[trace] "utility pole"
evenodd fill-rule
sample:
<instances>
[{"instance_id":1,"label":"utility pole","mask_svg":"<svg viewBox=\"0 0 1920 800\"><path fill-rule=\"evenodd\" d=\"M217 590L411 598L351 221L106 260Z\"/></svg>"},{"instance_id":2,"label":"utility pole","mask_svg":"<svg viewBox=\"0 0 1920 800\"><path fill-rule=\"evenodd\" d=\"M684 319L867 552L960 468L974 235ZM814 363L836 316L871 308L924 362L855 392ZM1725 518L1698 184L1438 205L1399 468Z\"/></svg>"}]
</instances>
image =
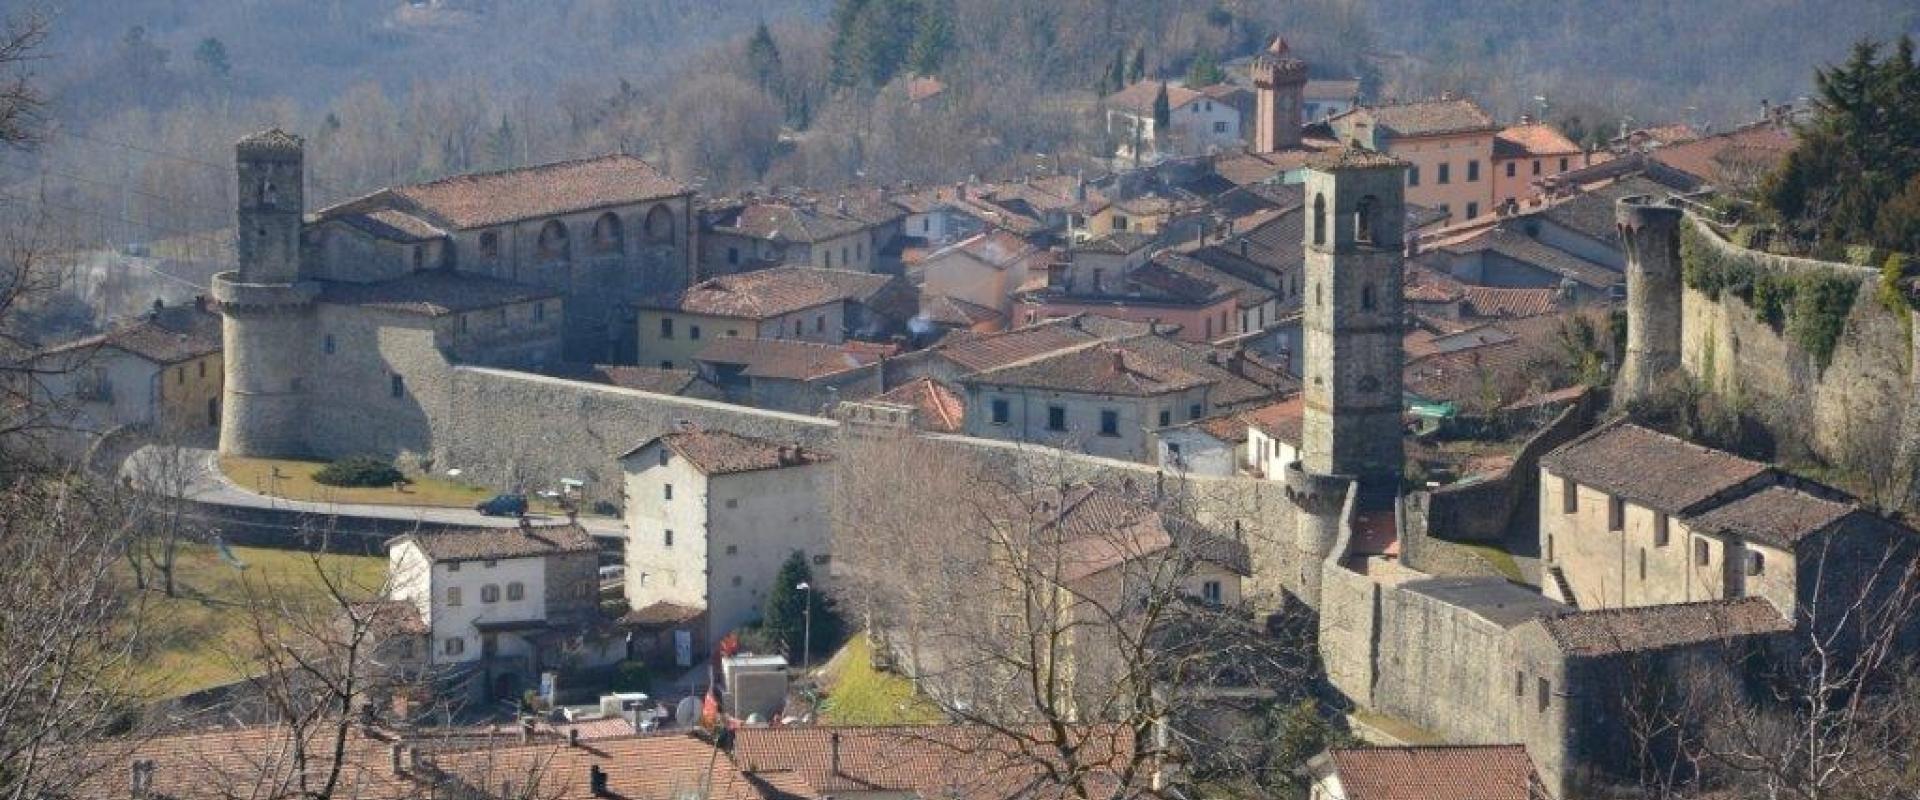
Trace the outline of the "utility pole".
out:
<instances>
[{"instance_id":1,"label":"utility pole","mask_svg":"<svg viewBox=\"0 0 1920 800\"><path fill-rule=\"evenodd\" d=\"M811 589L810 582L801 582L794 587L803 591L803 649L802 653L803 661L803 673L807 672L810 667L811 606Z\"/></svg>"}]
</instances>

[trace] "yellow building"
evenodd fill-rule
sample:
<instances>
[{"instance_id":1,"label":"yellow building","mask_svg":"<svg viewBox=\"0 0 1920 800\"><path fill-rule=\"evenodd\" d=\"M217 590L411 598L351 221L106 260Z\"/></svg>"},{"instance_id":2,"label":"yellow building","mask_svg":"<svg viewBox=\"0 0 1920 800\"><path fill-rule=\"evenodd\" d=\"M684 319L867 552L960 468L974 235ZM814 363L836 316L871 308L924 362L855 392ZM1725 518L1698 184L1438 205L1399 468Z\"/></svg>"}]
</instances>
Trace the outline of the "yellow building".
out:
<instances>
[{"instance_id":1,"label":"yellow building","mask_svg":"<svg viewBox=\"0 0 1920 800\"><path fill-rule=\"evenodd\" d=\"M1444 96L1440 99L1386 105L1358 106L1327 121L1341 143L1388 153L1408 163L1405 198L1408 203L1440 209L1456 222L1490 212L1495 204L1494 141L1501 128L1486 111L1469 99Z\"/></svg>"},{"instance_id":2,"label":"yellow building","mask_svg":"<svg viewBox=\"0 0 1920 800\"><path fill-rule=\"evenodd\" d=\"M638 315L639 364L664 368L691 368L698 353L713 340L724 338L782 339L830 344L843 343L849 335L884 323L880 316L868 313L870 306L895 284L891 276L834 269L778 267L705 280L676 295L641 305Z\"/></svg>"},{"instance_id":3,"label":"yellow building","mask_svg":"<svg viewBox=\"0 0 1920 800\"><path fill-rule=\"evenodd\" d=\"M102 432L125 426L143 427L162 434L177 434L218 428L223 379L221 319L198 301L193 305L160 308L106 332L49 348L36 356L36 368L46 371L36 392L49 402L61 426L78 431Z\"/></svg>"}]
</instances>

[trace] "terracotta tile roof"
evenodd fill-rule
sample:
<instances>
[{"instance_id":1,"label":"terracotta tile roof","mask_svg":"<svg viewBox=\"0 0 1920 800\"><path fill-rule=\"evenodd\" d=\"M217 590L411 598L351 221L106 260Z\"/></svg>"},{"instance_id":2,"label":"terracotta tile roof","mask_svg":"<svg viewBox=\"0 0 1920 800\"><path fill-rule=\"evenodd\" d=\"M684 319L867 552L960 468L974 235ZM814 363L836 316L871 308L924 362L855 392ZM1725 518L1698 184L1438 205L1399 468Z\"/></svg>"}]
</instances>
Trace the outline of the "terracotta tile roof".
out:
<instances>
[{"instance_id":1,"label":"terracotta tile roof","mask_svg":"<svg viewBox=\"0 0 1920 800\"><path fill-rule=\"evenodd\" d=\"M1770 472L1767 465L1676 438L1623 420L1599 428L1542 457L1541 466L1551 473L1675 516L1691 512L1700 504Z\"/></svg>"},{"instance_id":2,"label":"terracotta tile roof","mask_svg":"<svg viewBox=\"0 0 1920 800\"><path fill-rule=\"evenodd\" d=\"M257 726L161 736L134 743L102 742L97 757L86 759L96 766L72 796L97 798L128 797L131 764L136 760L151 760L154 764L149 797L171 800L223 800L234 797L295 797L302 765L313 774L335 767L330 746L319 738L332 733L332 727L321 723L307 729L304 751L311 755L304 766L295 760L297 732L283 726ZM396 776L390 768L389 741L364 735L358 725L350 727L343 756L340 760L339 797L394 799L421 796L436 781L409 773Z\"/></svg>"},{"instance_id":3,"label":"terracotta tile roof","mask_svg":"<svg viewBox=\"0 0 1920 800\"><path fill-rule=\"evenodd\" d=\"M1630 175L1583 192L1552 205L1538 213L1543 217L1563 227L1618 249L1621 245L1614 215L1616 201L1624 197L1644 195L1663 196L1674 193L1674 188L1639 175Z\"/></svg>"},{"instance_id":4,"label":"terracotta tile roof","mask_svg":"<svg viewBox=\"0 0 1920 800\"><path fill-rule=\"evenodd\" d=\"M1462 313L1478 317L1529 317L1555 313L1559 310L1559 291L1553 288L1517 288L1474 286L1464 286L1462 292L1466 307Z\"/></svg>"},{"instance_id":5,"label":"terracotta tile roof","mask_svg":"<svg viewBox=\"0 0 1920 800\"><path fill-rule=\"evenodd\" d=\"M1062 352L1045 354L966 377L962 382L981 383L1093 394L1145 397L1162 395L1194 388L1212 382L1165 361L1148 356L1123 344L1095 342Z\"/></svg>"},{"instance_id":6,"label":"terracotta tile roof","mask_svg":"<svg viewBox=\"0 0 1920 800\"><path fill-rule=\"evenodd\" d=\"M322 281L321 302L434 317L560 297L557 290L477 275L439 271L423 271L376 283L363 283L340 281Z\"/></svg>"},{"instance_id":7,"label":"terracotta tile roof","mask_svg":"<svg viewBox=\"0 0 1920 800\"><path fill-rule=\"evenodd\" d=\"M1131 561L1152 558L1172 548L1189 558L1226 568L1244 577L1250 575L1250 555L1245 544L1214 532L1190 518L1167 512L1130 493L1086 484L1059 489L1046 489L1019 495L1010 502L1011 521L1018 526L1034 526L1040 531L1057 531L1062 548L1062 578L1074 582L1109 570Z\"/></svg>"},{"instance_id":8,"label":"terracotta tile roof","mask_svg":"<svg viewBox=\"0 0 1920 800\"><path fill-rule=\"evenodd\" d=\"M969 328L975 325L1003 320L1004 316L997 311L965 300L944 295L936 295L921 301L920 317L937 325L960 328Z\"/></svg>"},{"instance_id":9,"label":"terracotta tile roof","mask_svg":"<svg viewBox=\"0 0 1920 800\"><path fill-rule=\"evenodd\" d=\"M1863 513L1856 504L1825 499L1794 488L1772 486L1687 518L1688 527L1693 530L1736 536L1792 549L1804 538L1827 530L1852 514Z\"/></svg>"},{"instance_id":10,"label":"terracotta tile roof","mask_svg":"<svg viewBox=\"0 0 1920 800\"><path fill-rule=\"evenodd\" d=\"M740 772L767 787L773 800L813 800L866 793L892 793L944 800L1009 800L1056 796L1061 790L1048 775L1057 768L1043 748L1019 747L1013 738L991 733L977 726L941 726L844 728L818 727L743 728L735 732L732 756ZM1080 747L1080 764L1097 765L1089 783L1103 794L1120 788L1114 778L1131 757L1130 735L1113 726L1090 726L1072 732ZM838 752L838 769L832 762Z\"/></svg>"},{"instance_id":11,"label":"terracotta tile roof","mask_svg":"<svg viewBox=\"0 0 1920 800\"><path fill-rule=\"evenodd\" d=\"M435 562L537 557L568 553L597 552L599 545L585 529L575 524L463 529L405 534L386 542L389 549L403 542L413 541Z\"/></svg>"},{"instance_id":12,"label":"terracotta tile roof","mask_svg":"<svg viewBox=\"0 0 1920 800\"><path fill-rule=\"evenodd\" d=\"M649 367L618 365L596 365L590 369L599 382L619 387L663 394L680 394L701 380L697 371L689 369L666 369Z\"/></svg>"},{"instance_id":13,"label":"terracotta tile roof","mask_svg":"<svg viewBox=\"0 0 1920 800\"><path fill-rule=\"evenodd\" d=\"M1021 263L1032 256L1042 252L1042 248L1024 238L1007 231L994 229L974 236L929 255L928 260L938 258L949 252L963 252L988 265L1003 270Z\"/></svg>"},{"instance_id":14,"label":"terracotta tile roof","mask_svg":"<svg viewBox=\"0 0 1920 800\"><path fill-rule=\"evenodd\" d=\"M577 748L551 742L474 749L436 756L433 760L442 770L475 786L499 786L503 780L515 780L514 791L506 796L586 800L595 796L651 800L697 796L711 800L765 800L766 795L740 773L735 764L706 741L684 732L598 739ZM597 766L606 776L606 794L595 795L590 784L591 769ZM537 780L537 789L528 784Z\"/></svg>"},{"instance_id":15,"label":"terracotta tile roof","mask_svg":"<svg viewBox=\"0 0 1920 800\"><path fill-rule=\"evenodd\" d=\"M939 356L969 371L991 370L1040 355L1070 349L1098 339L1117 337L1102 334L1085 323L1096 318L1084 316L1079 318L1080 324L1073 318L1042 322L999 333L951 335L932 350Z\"/></svg>"},{"instance_id":16,"label":"terracotta tile roof","mask_svg":"<svg viewBox=\"0 0 1920 800\"><path fill-rule=\"evenodd\" d=\"M1249 426L1274 439L1297 446L1301 443L1304 406L1304 397L1297 394L1286 399L1248 410L1242 414Z\"/></svg>"},{"instance_id":17,"label":"terracotta tile roof","mask_svg":"<svg viewBox=\"0 0 1920 800\"><path fill-rule=\"evenodd\" d=\"M1557 647L1567 655L1591 657L1651 651L1757 635L1777 634L1791 630L1793 625L1764 598L1750 597L1734 599L1628 608L1590 610L1545 617L1539 620Z\"/></svg>"},{"instance_id":18,"label":"terracotta tile roof","mask_svg":"<svg viewBox=\"0 0 1920 800\"><path fill-rule=\"evenodd\" d=\"M1654 160L1714 184L1725 186L1758 176L1784 160L1798 142L1790 128L1769 123L1760 123L1724 133L1658 148L1650 152Z\"/></svg>"},{"instance_id":19,"label":"terracotta tile roof","mask_svg":"<svg viewBox=\"0 0 1920 800\"><path fill-rule=\"evenodd\" d=\"M846 371L881 361L882 354L864 349L799 341L743 338L720 338L710 343L694 357L698 361L713 364L743 365L742 375L749 377L795 380L807 380Z\"/></svg>"},{"instance_id":20,"label":"terracotta tile roof","mask_svg":"<svg viewBox=\"0 0 1920 800\"><path fill-rule=\"evenodd\" d=\"M1129 231L1116 231L1076 246L1075 249L1088 252L1117 255L1125 255L1146 249L1154 245L1154 238L1146 234Z\"/></svg>"},{"instance_id":21,"label":"terracotta tile roof","mask_svg":"<svg viewBox=\"0 0 1920 800\"><path fill-rule=\"evenodd\" d=\"M471 229L516 221L690 194L690 189L639 158L623 155L607 156L494 172L463 175L383 191L443 226L459 229Z\"/></svg>"},{"instance_id":22,"label":"terracotta tile roof","mask_svg":"<svg viewBox=\"0 0 1920 800\"><path fill-rule=\"evenodd\" d=\"M760 202L747 205L731 218L715 226L718 230L764 240L812 244L839 238L870 227L871 223L864 220L821 209L817 205L811 209L785 203Z\"/></svg>"},{"instance_id":23,"label":"terracotta tile roof","mask_svg":"<svg viewBox=\"0 0 1920 800\"><path fill-rule=\"evenodd\" d=\"M1529 123L1506 127L1497 134L1494 141L1494 158L1514 158L1571 155L1582 154L1582 149L1553 126L1541 123Z\"/></svg>"},{"instance_id":24,"label":"terracotta tile roof","mask_svg":"<svg viewBox=\"0 0 1920 800\"><path fill-rule=\"evenodd\" d=\"M1137 82L1107 97L1107 106L1141 116L1152 116L1154 104L1162 88L1166 89L1170 109L1177 109L1203 96L1201 92L1162 81L1149 79Z\"/></svg>"},{"instance_id":25,"label":"terracotta tile roof","mask_svg":"<svg viewBox=\"0 0 1920 800\"><path fill-rule=\"evenodd\" d=\"M964 401L960 394L951 387L929 377L921 377L872 398L877 401L898 404L916 409L919 413L918 420L921 428L942 433L957 433L961 431L964 421Z\"/></svg>"},{"instance_id":26,"label":"terracotta tile roof","mask_svg":"<svg viewBox=\"0 0 1920 800\"><path fill-rule=\"evenodd\" d=\"M104 332L53 346L42 351L42 355L74 352L102 347L118 349L160 365L173 364L221 352L223 348L221 315L190 305L163 308Z\"/></svg>"},{"instance_id":27,"label":"terracotta tile roof","mask_svg":"<svg viewBox=\"0 0 1920 800\"><path fill-rule=\"evenodd\" d=\"M337 214L328 218L347 224L378 238L405 243L429 241L446 237L448 233L432 223L413 214L390 208L379 208L367 212Z\"/></svg>"},{"instance_id":28,"label":"terracotta tile roof","mask_svg":"<svg viewBox=\"0 0 1920 800\"><path fill-rule=\"evenodd\" d=\"M1339 146L1334 142L1326 140L1303 140L1302 147L1271 153L1244 152L1221 156L1214 161L1214 170L1223 178L1235 184L1246 185L1268 183L1284 173L1304 167L1308 158L1320 150Z\"/></svg>"},{"instance_id":29,"label":"terracotta tile roof","mask_svg":"<svg viewBox=\"0 0 1920 800\"><path fill-rule=\"evenodd\" d=\"M830 460L830 456L813 448L719 430L694 430L665 434L635 448L624 456L631 456L657 441L706 475L713 476L817 464Z\"/></svg>"},{"instance_id":30,"label":"terracotta tile roof","mask_svg":"<svg viewBox=\"0 0 1920 800\"><path fill-rule=\"evenodd\" d=\"M1346 800L1545 800L1548 796L1523 745L1437 745L1433 746L1341 748L1328 751L1326 758L1332 771L1337 774Z\"/></svg>"},{"instance_id":31,"label":"terracotta tile roof","mask_svg":"<svg viewBox=\"0 0 1920 800\"><path fill-rule=\"evenodd\" d=\"M908 80L906 89L909 100L913 102L921 102L944 93L946 89L945 84L938 79L930 76L917 76Z\"/></svg>"},{"instance_id":32,"label":"terracotta tile roof","mask_svg":"<svg viewBox=\"0 0 1920 800\"><path fill-rule=\"evenodd\" d=\"M1470 405L1490 400L1498 407L1509 401L1505 396L1487 397L1489 391L1499 392L1515 376L1523 374L1537 357L1537 351L1523 342L1509 340L1494 344L1433 353L1412 358L1403 370L1404 392L1433 401ZM1434 350L1430 345L1415 350Z\"/></svg>"},{"instance_id":33,"label":"terracotta tile roof","mask_svg":"<svg viewBox=\"0 0 1920 800\"><path fill-rule=\"evenodd\" d=\"M1442 99L1362 106L1335 116L1335 120L1351 117L1369 120L1392 136L1407 137L1497 130L1498 126L1487 112L1471 99Z\"/></svg>"},{"instance_id":34,"label":"terracotta tile roof","mask_svg":"<svg viewBox=\"0 0 1920 800\"><path fill-rule=\"evenodd\" d=\"M1406 285L1403 296L1408 302L1427 303L1446 303L1458 300L1464 295L1467 285L1443 271L1416 261L1411 261L1406 264L1404 276Z\"/></svg>"},{"instance_id":35,"label":"terracotta tile roof","mask_svg":"<svg viewBox=\"0 0 1920 800\"><path fill-rule=\"evenodd\" d=\"M1217 410L1268 402L1278 396L1297 390L1300 382L1275 366L1264 363L1248 349L1241 347L1219 347L1182 341L1167 335L1148 335L1143 333L1122 340L1126 348L1175 366L1213 384L1208 393L1210 407Z\"/></svg>"},{"instance_id":36,"label":"terracotta tile roof","mask_svg":"<svg viewBox=\"0 0 1920 800\"><path fill-rule=\"evenodd\" d=\"M648 307L681 311L687 313L750 319L763 319L838 302L868 302L887 288L892 279L887 275L804 267L776 267L763 270L711 278L680 292L646 301Z\"/></svg>"},{"instance_id":37,"label":"terracotta tile roof","mask_svg":"<svg viewBox=\"0 0 1920 800\"><path fill-rule=\"evenodd\" d=\"M414 603L398 600L378 600L350 604L349 611L356 618L369 621L368 628L378 636L397 635L426 635L432 631L422 618L419 607Z\"/></svg>"},{"instance_id":38,"label":"terracotta tile roof","mask_svg":"<svg viewBox=\"0 0 1920 800\"><path fill-rule=\"evenodd\" d=\"M686 622L697 619L707 613L704 608L661 601L636 609L632 609L620 618L619 622L624 625L645 626L669 625Z\"/></svg>"},{"instance_id":39,"label":"terracotta tile roof","mask_svg":"<svg viewBox=\"0 0 1920 800\"><path fill-rule=\"evenodd\" d=\"M1168 251L1154 257L1153 264L1185 276L1190 279L1212 285L1214 290L1207 294L1208 298L1227 292L1237 293L1237 304L1242 308L1252 308L1265 304L1275 296L1272 290L1243 278L1204 260L1189 255Z\"/></svg>"},{"instance_id":40,"label":"terracotta tile roof","mask_svg":"<svg viewBox=\"0 0 1920 800\"><path fill-rule=\"evenodd\" d=\"M1493 227L1463 241L1442 246L1446 252L1458 254L1491 251L1515 261L1531 265L1594 289L1608 289L1624 280L1622 273L1543 243L1520 232L1508 230L1504 227Z\"/></svg>"}]
</instances>

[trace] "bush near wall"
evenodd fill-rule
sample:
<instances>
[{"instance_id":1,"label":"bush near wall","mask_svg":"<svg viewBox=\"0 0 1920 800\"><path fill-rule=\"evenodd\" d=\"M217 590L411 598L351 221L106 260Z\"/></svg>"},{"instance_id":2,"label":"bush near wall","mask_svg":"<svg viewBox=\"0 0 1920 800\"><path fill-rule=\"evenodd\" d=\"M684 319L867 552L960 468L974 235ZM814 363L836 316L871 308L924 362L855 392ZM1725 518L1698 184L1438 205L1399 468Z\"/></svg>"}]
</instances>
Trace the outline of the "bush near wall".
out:
<instances>
[{"instance_id":1,"label":"bush near wall","mask_svg":"<svg viewBox=\"0 0 1920 800\"><path fill-rule=\"evenodd\" d=\"M1757 317L1776 332L1785 335L1813 357L1823 371L1830 363L1841 337L1858 288L1855 282L1843 276L1811 270L1786 272L1768 266L1760 254L1734 254L1713 245L1693 226L1682 227L1683 275L1686 285L1717 301L1727 293L1745 302Z\"/></svg>"},{"instance_id":2,"label":"bush near wall","mask_svg":"<svg viewBox=\"0 0 1920 800\"><path fill-rule=\"evenodd\" d=\"M336 460L314 473L313 478L318 483L340 487L386 487L405 481L405 476L400 470L385 460L367 456L357 456Z\"/></svg>"}]
</instances>

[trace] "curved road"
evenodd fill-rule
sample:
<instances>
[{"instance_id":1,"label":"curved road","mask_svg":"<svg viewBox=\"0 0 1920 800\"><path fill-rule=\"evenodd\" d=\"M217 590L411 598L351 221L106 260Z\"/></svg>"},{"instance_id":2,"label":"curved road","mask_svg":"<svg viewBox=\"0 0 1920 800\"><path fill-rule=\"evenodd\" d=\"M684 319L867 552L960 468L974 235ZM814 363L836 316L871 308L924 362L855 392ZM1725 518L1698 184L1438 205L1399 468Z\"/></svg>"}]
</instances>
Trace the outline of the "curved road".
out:
<instances>
[{"instance_id":1,"label":"curved road","mask_svg":"<svg viewBox=\"0 0 1920 800\"><path fill-rule=\"evenodd\" d=\"M509 527L519 524L514 517L489 517L467 508L300 501L258 494L231 482L218 468L216 452L200 448L180 448L177 457L170 449L147 446L134 451L122 464L121 473L131 486L147 493L227 506L288 510L324 515L416 521L477 527ZM582 515L577 522L592 535L603 538L625 538L622 521ZM529 513L528 518L538 525L564 522L564 516Z\"/></svg>"}]
</instances>

